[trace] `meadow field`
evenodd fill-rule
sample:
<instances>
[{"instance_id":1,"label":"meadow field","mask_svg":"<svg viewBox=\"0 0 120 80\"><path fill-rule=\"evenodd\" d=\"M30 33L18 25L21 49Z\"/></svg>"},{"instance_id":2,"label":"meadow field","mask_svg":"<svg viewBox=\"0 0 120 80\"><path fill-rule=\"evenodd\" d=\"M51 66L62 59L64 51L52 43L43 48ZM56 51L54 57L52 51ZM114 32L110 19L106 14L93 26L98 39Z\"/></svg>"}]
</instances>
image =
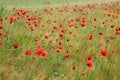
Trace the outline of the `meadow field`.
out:
<instances>
[{"instance_id":1,"label":"meadow field","mask_svg":"<svg viewBox=\"0 0 120 80\"><path fill-rule=\"evenodd\" d=\"M0 0L0 80L120 80L120 0Z\"/></svg>"}]
</instances>

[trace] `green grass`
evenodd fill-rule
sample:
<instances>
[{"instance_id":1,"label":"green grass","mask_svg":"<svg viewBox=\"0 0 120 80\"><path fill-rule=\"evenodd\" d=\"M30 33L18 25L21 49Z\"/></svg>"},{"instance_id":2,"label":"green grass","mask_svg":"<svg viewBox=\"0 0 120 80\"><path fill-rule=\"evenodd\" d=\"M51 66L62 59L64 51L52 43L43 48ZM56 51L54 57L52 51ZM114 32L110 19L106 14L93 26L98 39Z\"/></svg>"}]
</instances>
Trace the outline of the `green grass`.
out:
<instances>
[{"instance_id":1,"label":"green grass","mask_svg":"<svg viewBox=\"0 0 120 80\"><path fill-rule=\"evenodd\" d=\"M90 1L86 0L19 0L21 1L15 0L1 0L0 3L0 4L4 4L4 6L5 6L9 9L13 8L14 7L18 7L30 9L37 9L35 8L40 9L44 7L54 7L59 5L60 6L64 5L65 4L70 4L71 5L76 4L83 5L93 3L99 3L104 2L102 3L113 1L111 0L88 0ZM46 2L50 2L50 4L49 5L44 3Z\"/></svg>"},{"instance_id":2,"label":"green grass","mask_svg":"<svg viewBox=\"0 0 120 80\"><path fill-rule=\"evenodd\" d=\"M1 3L5 6L0 8L0 18L2 18L5 20L2 22L0 22L0 25L4 25L5 27L4 29L0 29L0 32L3 32L7 34L7 37L1 36L0 34L0 41L2 41L2 46L0 46L0 80L119 80L120 78L120 63L119 65L120 57L120 35L116 35L115 32L115 28L116 28L120 26L120 20L119 18L111 17L106 17L109 12L104 10L104 8L100 5L96 6L96 9L85 8L83 12L79 11L77 12L73 12L74 5L71 5L73 3L77 4L78 8L76 9L81 9L82 5L76 2L80 1L85 4L90 3L95 3L95 0L91 0L87 2L89 0L59 0L61 1L56 0L52 0L49 2L51 2L50 6L45 6L44 2L49 1L47 0L42 0L42 4L40 4L36 1L41 1L39 0L35 0L27 3L27 0L22 1L2 0ZM15 10L11 9L7 9L5 7L16 6L17 3L17 9L22 8L20 7L24 8L21 10L29 10L29 12L24 18L16 21L15 23L11 24L9 22L9 18L15 14ZM41 17L41 20L38 20L38 26L34 27L34 31L30 30L28 25L26 24L25 23L27 19L27 15L31 15L30 16L34 15L37 19ZM39 56L35 54L36 49L35 48L41 43L43 50L51 49L51 52L47 53L47 61L46 59L45 61L43 56ZM92 60L94 64L93 68L90 69L86 64L86 57L90 55L91 57L92 55ZM80 21L78 22L74 20L77 18L86 18L86 24L85 28L80 26ZM120 5L116 6L116 4L112 3L108 3L108 5L111 5L110 12L114 13L115 9L119 9ZM109 54L107 58L100 54L100 49L105 49L109 52L107 53ZM55 52L59 45L59 42L62 42L63 50L59 53ZM44 8L50 9L51 7L54 11L51 11L52 15L47 14L44 12ZM65 38L61 39L59 39L59 37L61 30L66 30L64 34ZM69 20L71 20L72 18L75 22L73 27L69 27L68 19ZM31 49L31 53L32 52L30 56L26 56L25 53L26 49ZM57 28L54 33L55 34L51 34L51 30L53 30L53 25L57 25ZM16 43L20 44L18 49L14 49L12 45ZM70 11L61 13L57 11L59 10L63 10L67 7L67 8ZM94 37L93 40L88 40L88 35L90 35L91 33ZM67 52L71 53L69 58L65 58L64 55ZM110 28L111 23L112 24L116 24L114 29ZM32 7L37 10L34 10L27 7L32 5L35 6L35 7ZM59 6L60 3L64 4L66 3L71 4L69 5L71 6L65 5ZM103 26L102 22L106 20L109 20ZM41 9L36 9L36 5L37 6L41 5ZM104 35L100 36L98 33L102 31ZM63 24L63 28L59 28L59 24ZM44 38L45 35L49 35L49 38L47 39ZM39 42L35 42L35 38L39 38ZM111 40L110 38L111 34L115 39ZM73 66L77 66L75 70L72 70ZM85 74L85 76L80 75L83 71ZM73 33L72 35L68 34L71 30ZM35 60L32 59L32 56L36 56ZM95 17L97 20L95 23L93 20ZM49 39L53 41L53 43L49 43ZM49 19L50 19L50 23L45 22ZM55 23L52 21L56 20L57 22ZM109 40L108 44L105 40ZM79 28L75 28L76 25ZM58 42L55 40L58 38ZM88 15L85 14L88 12ZM115 13L116 16L118 14L116 13ZM44 24L44 27L41 26ZM100 2L103 0L99 0ZM40 17L39 15L40 13L41 15ZM72 45L72 47L68 46ZM120 17L119 14L118 17ZM26 7L21 7L24 6ZM101 46L99 45L102 44Z\"/></svg>"}]
</instances>

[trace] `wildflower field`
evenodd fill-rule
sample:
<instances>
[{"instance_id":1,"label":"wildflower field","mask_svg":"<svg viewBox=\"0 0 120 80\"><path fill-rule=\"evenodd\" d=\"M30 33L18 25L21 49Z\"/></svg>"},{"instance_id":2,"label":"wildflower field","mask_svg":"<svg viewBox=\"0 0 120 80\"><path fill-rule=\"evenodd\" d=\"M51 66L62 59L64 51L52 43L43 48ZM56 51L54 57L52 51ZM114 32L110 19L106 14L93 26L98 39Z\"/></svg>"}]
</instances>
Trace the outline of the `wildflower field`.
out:
<instances>
[{"instance_id":1,"label":"wildflower field","mask_svg":"<svg viewBox=\"0 0 120 80\"><path fill-rule=\"evenodd\" d=\"M120 0L19 0L0 0L0 80L120 80Z\"/></svg>"}]
</instances>

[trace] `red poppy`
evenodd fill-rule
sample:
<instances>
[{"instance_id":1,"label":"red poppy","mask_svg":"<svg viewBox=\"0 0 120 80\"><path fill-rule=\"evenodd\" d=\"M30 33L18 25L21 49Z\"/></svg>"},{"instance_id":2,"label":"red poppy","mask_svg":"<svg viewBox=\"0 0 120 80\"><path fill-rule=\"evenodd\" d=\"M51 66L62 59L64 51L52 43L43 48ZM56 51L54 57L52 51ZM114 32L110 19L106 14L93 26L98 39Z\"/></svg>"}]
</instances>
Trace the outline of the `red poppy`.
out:
<instances>
[{"instance_id":1,"label":"red poppy","mask_svg":"<svg viewBox=\"0 0 120 80\"><path fill-rule=\"evenodd\" d=\"M37 38L36 37L35 42L39 42L39 39Z\"/></svg>"},{"instance_id":2,"label":"red poppy","mask_svg":"<svg viewBox=\"0 0 120 80\"><path fill-rule=\"evenodd\" d=\"M46 40L47 39L50 37L47 35L44 36Z\"/></svg>"},{"instance_id":3,"label":"red poppy","mask_svg":"<svg viewBox=\"0 0 120 80\"><path fill-rule=\"evenodd\" d=\"M94 39L93 38L93 35L91 33L88 38L90 40Z\"/></svg>"},{"instance_id":4,"label":"red poppy","mask_svg":"<svg viewBox=\"0 0 120 80\"><path fill-rule=\"evenodd\" d=\"M117 31L119 31L119 28L114 29Z\"/></svg>"},{"instance_id":5,"label":"red poppy","mask_svg":"<svg viewBox=\"0 0 120 80\"><path fill-rule=\"evenodd\" d=\"M19 45L17 44L13 44L13 45L15 49L19 48Z\"/></svg>"},{"instance_id":6,"label":"red poppy","mask_svg":"<svg viewBox=\"0 0 120 80\"><path fill-rule=\"evenodd\" d=\"M54 30L58 27L54 25L53 28Z\"/></svg>"},{"instance_id":7,"label":"red poppy","mask_svg":"<svg viewBox=\"0 0 120 80\"><path fill-rule=\"evenodd\" d=\"M87 61L87 66L90 68L94 67L93 66L93 62L91 61Z\"/></svg>"},{"instance_id":8,"label":"red poppy","mask_svg":"<svg viewBox=\"0 0 120 80\"><path fill-rule=\"evenodd\" d=\"M75 70L76 68L76 66L74 66L73 65L72 70Z\"/></svg>"},{"instance_id":9,"label":"red poppy","mask_svg":"<svg viewBox=\"0 0 120 80\"><path fill-rule=\"evenodd\" d=\"M110 17L111 15L112 14L108 13L107 16Z\"/></svg>"},{"instance_id":10,"label":"red poppy","mask_svg":"<svg viewBox=\"0 0 120 80\"><path fill-rule=\"evenodd\" d=\"M42 51L41 55L42 53L42 56L47 56L47 53L44 51Z\"/></svg>"},{"instance_id":11,"label":"red poppy","mask_svg":"<svg viewBox=\"0 0 120 80\"><path fill-rule=\"evenodd\" d=\"M2 42L0 40L0 46L2 46Z\"/></svg>"},{"instance_id":12,"label":"red poppy","mask_svg":"<svg viewBox=\"0 0 120 80\"><path fill-rule=\"evenodd\" d=\"M103 35L103 32L99 32L99 35Z\"/></svg>"},{"instance_id":13,"label":"red poppy","mask_svg":"<svg viewBox=\"0 0 120 80\"><path fill-rule=\"evenodd\" d=\"M16 21L15 17L13 16L11 17L10 18L10 23L12 23Z\"/></svg>"},{"instance_id":14,"label":"red poppy","mask_svg":"<svg viewBox=\"0 0 120 80\"><path fill-rule=\"evenodd\" d=\"M36 56L32 56L32 59L35 60L36 58Z\"/></svg>"},{"instance_id":15,"label":"red poppy","mask_svg":"<svg viewBox=\"0 0 120 80\"><path fill-rule=\"evenodd\" d=\"M34 26L37 27L38 25L38 23L34 23Z\"/></svg>"},{"instance_id":16,"label":"red poppy","mask_svg":"<svg viewBox=\"0 0 120 80\"><path fill-rule=\"evenodd\" d=\"M116 26L113 24L112 23L110 27L113 28Z\"/></svg>"},{"instance_id":17,"label":"red poppy","mask_svg":"<svg viewBox=\"0 0 120 80\"><path fill-rule=\"evenodd\" d=\"M50 43L54 42L52 41L54 40L49 40Z\"/></svg>"},{"instance_id":18,"label":"red poppy","mask_svg":"<svg viewBox=\"0 0 120 80\"><path fill-rule=\"evenodd\" d=\"M66 32L64 31L66 30L61 30L62 33Z\"/></svg>"},{"instance_id":19,"label":"red poppy","mask_svg":"<svg viewBox=\"0 0 120 80\"><path fill-rule=\"evenodd\" d=\"M0 24L0 29L3 29L5 27L1 25Z\"/></svg>"},{"instance_id":20,"label":"red poppy","mask_svg":"<svg viewBox=\"0 0 120 80\"><path fill-rule=\"evenodd\" d=\"M64 33L60 34L60 38L64 38L64 34L62 34Z\"/></svg>"},{"instance_id":21,"label":"red poppy","mask_svg":"<svg viewBox=\"0 0 120 80\"><path fill-rule=\"evenodd\" d=\"M31 55L31 51L30 50L26 50L25 55Z\"/></svg>"},{"instance_id":22,"label":"red poppy","mask_svg":"<svg viewBox=\"0 0 120 80\"><path fill-rule=\"evenodd\" d=\"M46 50L48 53L52 51L49 49Z\"/></svg>"},{"instance_id":23,"label":"red poppy","mask_svg":"<svg viewBox=\"0 0 120 80\"><path fill-rule=\"evenodd\" d=\"M64 56L65 57L67 58L71 55L69 53L65 53Z\"/></svg>"},{"instance_id":24,"label":"red poppy","mask_svg":"<svg viewBox=\"0 0 120 80\"><path fill-rule=\"evenodd\" d=\"M36 48L36 53L37 55L41 55L42 54L42 50L40 48Z\"/></svg>"},{"instance_id":25,"label":"red poppy","mask_svg":"<svg viewBox=\"0 0 120 80\"><path fill-rule=\"evenodd\" d=\"M0 18L0 22L4 21L2 20L4 19Z\"/></svg>"},{"instance_id":26,"label":"red poppy","mask_svg":"<svg viewBox=\"0 0 120 80\"><path fill-rule=\"evenodd\" d=\"M80 18L76 18L76 21L80 21Z\"/></svg>"},{"instance_id":27,"label":"red poppy","mask_svg":"<svg viewBox=\"0 0 120 80\"><path fill-rule=\"evenodd\" d=\"M56 31L53 30L51 30L51 34L52 34Z\"/></svg>"},{"instance_id":28,"label":"red poppy","mask_svg":"<svg viewBox=\"0 0 120 80\"><path fill-rule=\"evenodd\" d=\"M45 57L42 59L47 60L48 60L48 57Z\"/></svg>"},{"instance_id":29,"label":"red poppy","mask_svg":"<svg viewBox=\"0 0 120 80\"><path fill-rule=\"evenodd\" d=\"M83 76L85 76L85 73L83 72L80 74Z\"/></svg>"},{"instance_id":30,"label":"red poppy","mask_svg":"<svg viewBox=\"0 0 120 80\"><path fill-rule=\"evenodd\" d=\"M114 36L110 36L110 39L113 40L114 38Z\"/></svg>"},{"instance_id":31,"label":"red poppy","mask_svg":"<svg viewBox=\"0 0 120 80\"><path fill-rule=\"evenodd\" d=\"M94 18L94 21L96 21L96 18Z\"/></svg>"},{"instance_id":32,"label":"red poppy","mask_svg":"<svg viewBox=\"0 0 120 80\"><path fill-rule=\"evenodd\" d=\"M80 27L85 27L86 25L86 24L82 22L80 25L82 26Z\"/></svg>"},{"instance_id":33,"label":"red poppy","mask_svg":"<svg viewBox=\"0 0 120 80\"><path fill-rule=\"evenodd\" d=\"M91 61L92 59L92 57L91 56L87 56L87 61Z\"/></svg>"},{"instance_id":34,"label":"red poppy","mask_svg":"<svg viewBox=\"0 0 120 80\"><path fill-rule=\"evenodd\" d=\"M62 28L63 26L63 24L59 24L59 27Z\"/></svg>"},{"instance_id":35,"label":"red poppy","mask_svg":"<svg viewBox=\"0 0 120 80\"><path fill-rule=\"evenodd\" d=\"M57 49L56 52L61 52L61 49Z\"/></svg>"},{"instance_id":36,"label":"red poppy","mask_svg":"<svg viewBox=\"0 0 120 80\"><path fill-rule=\"evenodd\" d=\"M63 47L61 43L59 46L59 49L63 49Z\"/></svg>"},{"instance_id":37,"label":"red poppy","mask_svg":"<svg viewBox=\"0 0 120 80\"><path fill-rule=\"evenodd\" d=\"M103 56L108 57L108 52L105 50L101 50L100 52Z\"/></svg>"}]
</instances>

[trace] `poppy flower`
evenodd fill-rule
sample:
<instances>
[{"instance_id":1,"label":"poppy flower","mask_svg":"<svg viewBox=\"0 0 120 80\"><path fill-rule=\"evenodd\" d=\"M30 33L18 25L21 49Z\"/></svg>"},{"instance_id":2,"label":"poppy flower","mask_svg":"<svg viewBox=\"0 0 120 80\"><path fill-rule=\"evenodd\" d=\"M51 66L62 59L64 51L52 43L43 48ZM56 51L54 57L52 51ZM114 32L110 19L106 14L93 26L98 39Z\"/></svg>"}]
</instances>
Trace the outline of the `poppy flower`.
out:
<instances>
[{"instance_id":1,"label":"poppy flower","mask_svg":"<svg viewBox=\"0 0 120 80\"><path fill-rule=\"evenodd\" d=\"M51 34L52 34L56 31L53 30L51 30Z\"/></svg>"},{"instance_id":2,"label":"poppy flower","mask_svg":"<svg viewBox=\"0 0 120 80\"><path fill-rule=\"evenodd\" d=\"M71 55L69 53L65 53L64 56L65 57L67 58Z\"/></svg>"},{"instance_id":3,"label":"poppy flower","mask_svg":"<svg viewBox=\"0 0 120 80\"><path fill-rule=\"evenodd\" d=\"M0 29L3 29L5 27L1 25L0 24Z\"/></svg>"},{"instance_id":4,"label":"poppy flower","mask_svg":"<svg viewBox=\"0 0 120 80\"><path fill-rule=\"evenodd\" d=\"M119 31L119 28L114 29L117 31Z\"/></svg>"},{"instance_id":5,"label":"poppy flower","mask_svg":"<svg viewBox=\"0 0 120 80\"><path fill-rule=\"evenodd\" d=\"M6 37L8 35L6 33L0 32L0 36L2 36Z\"/></svg>"},{"instance_id":6,"label":"poppy flower","mask_svg":"<svg viewBox=\"0 0 120 80\"><path fill-rule=\"evenodd\" d=\"M116 35L120 35L120 31L116 31Z\"/></svg>"},{"instance_id":7,"label":"poppy flower","mask_svg":"<svg viewBox=\"0 0 120 80\"><path fill-rule=\"evenodd\" d=\"M37 38L36 37L35 42L39 42L39 39Z\"/></svg>"},{"instance_id":8,"label":"poppy flower","mask_svg":"<svg viewBox=\"0 0 120 80\"><path fill-rule=\"evenodd\" d=\"M72 33L72 31L69 31L70 36Z\"/></svg>"},{"instance_id":9,"label":"poppy flower","mask_svg":"<svg viewBox=\"0 0 120 80\"><path fill-rule=\"evenodd\" d=\"M112 23L110 27L113 28L116 26L113 24Z\"/></svg>"},{"instance_id":10,"label":"poppy flower","mask_svg":"<svg viewBox=\"0 0 120 80\"><path fill-rule=\"evenodd\" d=\"M31 51L30 50L26 50L25 55L30 55L31 53Z\"/></svg>"},{"instance_id":11,"label":"poppy flower","mask_svg":"<svg viewBox=\"0 0 120 80\"><path fill-rule=\"evenodd\" d=\"M41 55L43 56L47 56L47 53L44 51L42 51Z\"/></svg>"},{"instance_id":12,"label":"poppy flower","mask_svg":"<svg viewBox=\"0 0 120 80\"><path fill-rule=\"evenodd\" d=\"M105 50L101 50L100 52L103 56L108 57L108 52Z\"/></svg>"},{"instance_id":13,"label":"poppy flower","mask_svg":"<svg viewBox=\"0 0 120 80\"><path fill-rule=\"evenodd\" d=\"M73 65L72 70L75 70L76 68L76 66L74 66Z\"/></svg>"},{"instance_id":14,"label":"poppy flower","mask_svg":"<svg viewBox=\"0 0 120 80\"><path fill-rule=\"evenodd\" d=\"M60 34L60 38L64 38L64 34L62 34L64 33Z\"/></svg>"},{"instance_id":15,"label":"poppy flower","mask_svg":"<svg viewBox=\"0 0 120 80\"><path fill-rule=\"evenodd\" d=\"M46 50L48 53L52 51L49 49Z\"/></svg>"},{"instance_id":16,"label":"poppy flower","mask_svg":"<svg viewBox=\"0 0 120 80\"><path fill-rule=\"evenodd\" d=\"M86 24L82 22L80 25L82 26L80 27L85 27L86 25Z\"/></svg>"},{"instance_id":17,"label":"poppy flower","mask_svg":"<svg viewBox=\"0 0 120 80\"><path fill-rule=\"evenodd\" d=\"M32 26L30 26L30 30L33 31L34 31L34 27Z\"/></svg>"},{"instance_id":18,"label":"poppy flower","mask_svg":"<svg viewBox=\"0 0 120 80\"><path fill-rule=\"evenodd\" d=\"M80 74L83 76L85 76L85 73L83 72Z\"/></svg>"},{"instance_id":19,"label":"poppy flower","mask_svg":"<svg viewBox=\"0 0 120 80\"><path fill-rule=\"evenodd\" d=\"M94 39L93 38L93 35L91 33L88 38L90 40Z\"/></svg>"},{"instance_id":20,"label":"poppy flower","mask_svg":"<svg viewBox=\"0 0 120 80\"><path fill-rule=\"evenodd\" d=\"M61 49L57 49L56 52L61 52Z\"/></svg>"},{"instance_id":21,"label":"poppy flower","mask_svg":"<svg viewBox=\"0 0 120 80\"><path fill-rule=\"evenodd\" d=\"M92 61L87 61L87 66L90 68L92 68L94 64L93 63Z\"/></svg>"},{"instance_id":22,"label":"poppy flower","mask_svg":"<svg viewBox=\"0 0 120 80\"><path fill-rule=\"evenodd\" d=\"M44 36L46 40L47 39L50 37L47 35Z\"/></svg>"},{"instance_id":23,"label":"poppy flower","mask_svg":"<svg viewBox=\"0 0 120 80\"><path fill-rule=\"evenodd\" d=\"M36 54L39 55L43 54L42 53L42 50L39 48L36 49Z\"/></svg>"},{"instance_id":24,"label":"poppy flower","mask_svg":"<svg viewBox=\"0 0 120 80\"><path fill-rule=\"evenodd\" d=\"M48 57L44 57L43 60L48 60Z\"/></svg>"},{"instance_id":25,"label":"poppy flower","mask_svg":"<svg viewBox=\"0 0 120 80\"><path fill-rule=\"evenodd\" d=\"M63 26L63 24L59 24L59 27L62 28Z\"/></svg>"},{"instance_id":26,"label":"poppy flower","mask_svg":"<svg viewBox=\"0 0 120 80\"><path fill-rule=\"evenodd\" d=\"M2 42L0 40L0 46L2 46Z\"/></svg>"},{"instance_id":27,"label":"poppy flower","mask_svg":"<svg viewBox=\"0 0 120 80\"><path fill-rule=\"evenodd\" d=\"M62 33L66 32L64 31L66 30L61 30Z\"/></svg>"},{"instance_id":28,"label":"poppy flower","mask_svg":"<svg viewBox=\"0 0 120 80\"><path fill-rule=\"evenodd\" d=\"M107 16L110 17L111 15L112 14L108 13Z\"/></svg>"},{"instance_id":29,"label":"poppy flower","mask_svg":"<svg viewBox=\"0 0 120 80\"><path fill-rule=\"evenodd\" d=\"M59 46L59 49L63 49L63 47L61 43Z\"/></svg>"},{"instance_id":30,"label":"poppy flower","mask_svg":"<svg viewBox=\"0 0 120 80\"><path fill-rule=\"evenodd\" d=\"M92 56L87 56L87 61L91 61L92 60Z\"/></svg>"},{"instance_id":31,"label":"poppy flower","mask_svg":"<svg viewBox=\"0 0 120 80\"><path fill-rule=\"evenodd\" d=\"M0 18L0 22L4 21L2 20L4 19Z\"/></svg>"},{"instance_id":32,"label":"poppy flower","mask_svg":"<svg viewBox=\"0 0 120 80\"><path fill-rule=\"evenodd\" d=\"M35 60L36 58L36 56L32 56L32 59Z\"/></svg>"},{"instance_id":33,"label":"poppy flower","mask_svg":"<svg viewBox=\"0 0 120 80\"><path fill-rule=\"evenodd\" d=\"M103 35L103 32L99 32L99 35Z\"/></svg>"},{"instance_id":34,"label":"poppy flower","mask_svg":"<svg viewBox=\"0 0 120 80\"><path fill-rule=\"evenodd\" d=\"M110 39L113 40L114 38L114 36L110 36Z\"/></svg>"},{"instance_id":35,"label":"poppy flower","mask_svg":"<svg viewBox=\"0 0 120 80\"><path fill-rule=\"evenodd\" d=\"M19 45L17 44L13 44L13 46L15 49L19 48Z\"/></svg>"},{"instance_id":36,"label":"poppy flower","mask_svg":"<svg viewBox=\"0 0 120 80\"><path fill-rule=\"evenodd\" d=\"M36 23L34 23L34 26L37 27L39 25Z\"/></svg>"},{"instance_id":37,"label":"poppy flower","mask_svg":"<svg viewBox=\"0 0 120 80\"><path fill-rule=\"evenodd\" d=\"M76 18L76 21L80 21L80 18Z\"/></svg>"},{"instance_id":38,"label":"poppy flower","mask_svg":"<svg viewBox=\"0 0 120 80\"><path fill-rule=\"evenodd\" d=\"M54 42L52 41L54 40L49 40L50 43Z\"/></svg>"},{"instance_id":39,"label":"poppy flower","mask_svg":"<svg viewBox=\"0 0 120 80\"><path fill-rule=\"evenodd\" d=\"M84 23L86 22L86 19L84 18L82 18L81 22Z\"/></svg>"},{"instance_id":40,"label":"poppy flower","mask_svg":"<svg viewBox=\"0 0 120 80\"><path fill-rule=\"evenodd\" d=\"M13 16L11 17L10 18L10 23L12 23L16 21L15 17Z\"/></svg>"},{"instance_id":41,"label":"poppy flower","mask_svg":"<svg viewBox=\"0 0 120 80\"><path fill-rule=\"evenodd\" d=\"M58 27L54 25L53 28L54 30Z\"/></svg>"},{"instance_id":42,"label":"poppy flower","mask_svg":"<svg viewBox=\"0 0 120 80\"><path fill-rule=\"evenodd\" d=\"M94 18L94 21L96 21L96 18Z\"/></svg>"}]
</instances>

